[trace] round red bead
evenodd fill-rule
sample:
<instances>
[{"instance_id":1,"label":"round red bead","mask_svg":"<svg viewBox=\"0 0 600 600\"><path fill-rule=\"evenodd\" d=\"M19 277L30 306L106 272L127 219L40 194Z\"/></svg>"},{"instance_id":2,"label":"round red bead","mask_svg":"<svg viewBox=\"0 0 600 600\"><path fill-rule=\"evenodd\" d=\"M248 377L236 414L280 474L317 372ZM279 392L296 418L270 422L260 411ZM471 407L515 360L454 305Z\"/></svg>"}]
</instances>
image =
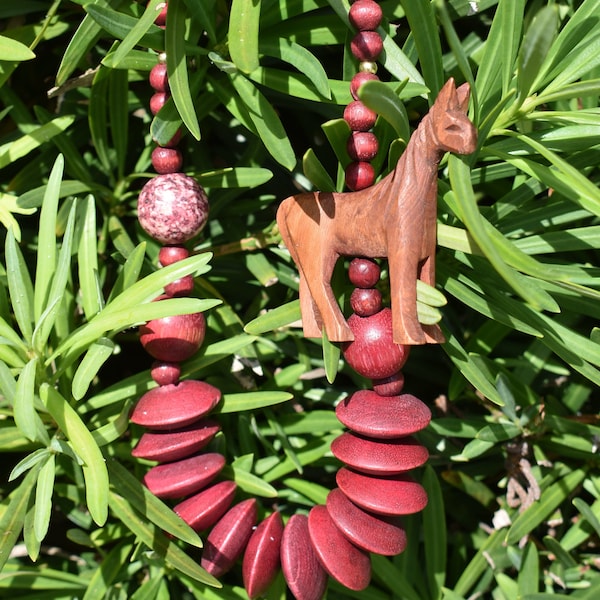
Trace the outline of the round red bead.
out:
<instances>
[{"instance_id":1,"label":"round red bead","mask_svg":"<svg viewBox=\"0 0 600 600\"><path fill-rule=\"evenodd\" d=\"M362 31L367 30L375 30L380 24L382 17L382 10L377 2L370 0L357 0L351 7L349 13L349 19L353 27Z\"/></svg>"},{"instance_id":2,"label":"round red bead","mask_svg":"<svg viewBox=\"0 0 600 600\"><path fill-rule=\"evenodd\" d=\"M158 257L159 263L163 266L167 266L186 258L190 255L189 251L183 246L174 245L172 246L165 246L160 249Z\"/></svg>"},{"instance_id":3,"label":"round red bead","mask_svg":"<svg viewBox=\"0 0 600 600\"><path fill-rule=\"evenodd\" d=\"M192 275L187 275L168 284L164 288L165 294L171 297L182 297L190 295L194 288L194 279Z\"/></svg>"},{"instance_id":4,"label":"round red bead","mask_svg":"<svg viewBox=\"0 0 600 600\"><path fill-rule=\"evenodd\" d=\"M377 394L385 397L396 396L400 394L404 386L404 376L400 370L398 372L386 378L378 379L374 379L372 383L373 385L373 391Z\"/></svg>"},{"instance_id":5,"label":"round red bead","mask_svg":"<svg viewBox=\"0 0 600 600\"><path fill-rule=\"evenodd\" d=\"M374 259L366 258L354 258L350 263L348 271L348 276L351 283L359 288L371 288L375 286L379 280L381 272L381 269L379 265Z\"/></svg>"},{"instance_id":6,"label":"round red bead","mask_svg":"<svg viewBox=\"0 0 600 600\"><path fill-rule=\"evenodd\" d=\"M356 100L358 100L358 91L361 86L368 81L378 81L379 77L373 73L365 72L357 72L353 77L350 84L350 89L352 97Z\"/></svg>"},{"instance_id":7,"label":"round red bead","mask_svg":"<svg viewBox=\"0 0 600 600\"><path fill-rule=\"evenodd\" d=\"M383 42L380 35L375 31L359 31L351 41L350 45L352 54L360 61L375 61L381 53L383 49Z\"/></svg>"},{"instance_id":8,"label":"round red bead","mask_svg":"<svg viewBox=\"0 0 600 600\"><path fill-rule=\"evenodd\" d=\"M167 13L167 2L164 2L164 6L162 6L160 12L155 19L155 24L161 27L164 27L166 23ZM159 5L157 8L161 6Z\"/></svg>"},{"instance_id":9,"label":"round red bead","mask_svg":"<svg viewBox=\"0 0 600 600\"><path fill-rule=\"evenodd\" d=\"M347 147L348 154L353 161L370 161L377 155L378 149L378 140L374 133L368 132L352 132L348 138Z\"/></svg>"},{"instance_id":10,"label":"round red bead","mask_svg":"<svg viewBox=\"0 0 600 600\"><path fill-rule=\"evenodd\" d=\"M369 131L374 125L377 118L377 113L367 107L360 100L355 100L347 105L344 111L343 117L348 124L351 130L356 131Z\"/></svg>"},{"instance_id":11,"label":"round red bead","mask_svg":"<svg viewBox=\"0 0 600 600\"><path fill-rule=\"evenodd\" d=\"M156 115L160 110L166 103L170 96L167 92L155 92L150 99L150 110L153 115Z\"/></svg>"},{"instance_id":12,"label":"round red bead","mask_svg":"<svg viewBox=\"0 0 600 600\"><path fill-rule=\"evenodd\" d=\"M181 152L177 149L158 146L153 151L151 157L152 165L157 173L162 174L175 173L181 170L183 163L183 157Z\"/></svg>"},{"instance_id":13,"label":"round red bead","mask_svg":"<svg viewBox=\"0 0 600 600\"><path fill-rule=\"evenodd\" d=\"M202 187L192 178L182 173L171 173L157 176L148 181L141 190L138 200L138 219L143 229L156 240L164 244L180 244L192 238L199 233L206 223L208 218L208 199Z\"/></svg>"},{"instance_id":14,"label":"round red bead","mask_svg":"<svg viewBox=\"0 0 600 600\"><path fill-rule=\"evenodd\" d=\"M374 288L366 289L356 288L352 293L350 299L350 305L353 311L361 317L367 317L373 315L381 310L382 306L382 297L380 291Z\"/></svg>"},{"instance_id":15,"label":"round red bead","mask_svg":"<svg viewBox=\"0 0 600 600\"><path fill-rule=\"evenodd\" d=\"M346 168L345 175L346 184L351 190L356 191L364 189L373 185L375 178L375 171L371 164L367 162L350 162Z\"/></svg>"},{"instance_id":16,"label":"round red bead","mask_svg":"<svg viewBox=\"0 0 600 600\"><path fill-rule=\"evenodd\" d=\"M179 143L181 139L182 135L181 129L178 129L173 136L168 142L164 143L159 143L156 139L152 138L154 142L161 147L168 148L172 148L176 147Z\"/></svg>"},{"instance_id":17,"label":"round red bead","mask_svg":"<svg viewBox=\"0 0 600 600\"><path fill-rule=\"evenodd\" d=\"M168 83L167 67L165 63L157 63L150 72L149 79L150 84L153 89L159 92L167 92L169 88Z\"/></svg>"},{"instance_id":18,"label":"round red bead","mask_svg":"<svg viewBox=\"0 0 600 600\"><path fill-rule=\"evenodd\" d=\"M179 363L155 361L152 366L150 374L153 380L160 386L175 384L179 381L181 370Z\"/></svg>"}]
</instances>

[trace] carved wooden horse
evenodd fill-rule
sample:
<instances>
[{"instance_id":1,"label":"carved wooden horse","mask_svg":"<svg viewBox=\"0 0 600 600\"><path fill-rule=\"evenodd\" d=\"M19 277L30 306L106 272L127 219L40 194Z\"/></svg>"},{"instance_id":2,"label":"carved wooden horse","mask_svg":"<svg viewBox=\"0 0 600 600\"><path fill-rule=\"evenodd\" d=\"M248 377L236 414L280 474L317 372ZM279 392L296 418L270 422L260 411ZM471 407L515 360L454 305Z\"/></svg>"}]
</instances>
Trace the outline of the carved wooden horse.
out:
<instances>
[{"instance_id":1,"label":"carved wooden horse","mask_svg":"<svg viewBox=\"0 0 600 600\"><path fill-rule=\"evenodd\" d=\"M404 344L438 343L445 341L438 325L422 325L418 322L416 283L418 278L431 286L435 285L435 262L438 165L445 152L468 154L475 150L477 142L476 129L466 116L470 90L467 83L457 88L451 78L441 90L435 102L412 136L394 171L372 187L360 191L344 193L311 192L289 197L281 203L276 217L281 235L299 270L300 276L299 290L304 333L308 337L321 337L323 326L330 341L352 341L353 335L337 303L330 284L333 269L339 256L387 257L389 265L394 342Z\"/></svg>"}]
</instances>

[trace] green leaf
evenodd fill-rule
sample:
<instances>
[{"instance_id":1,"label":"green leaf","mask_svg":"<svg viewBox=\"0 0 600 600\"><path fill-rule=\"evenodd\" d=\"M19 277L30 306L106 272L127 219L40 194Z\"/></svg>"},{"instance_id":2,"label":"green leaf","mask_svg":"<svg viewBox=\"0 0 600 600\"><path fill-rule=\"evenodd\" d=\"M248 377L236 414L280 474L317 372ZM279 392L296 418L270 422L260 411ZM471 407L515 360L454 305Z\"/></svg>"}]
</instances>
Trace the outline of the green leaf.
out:
<instances>
[{"instance_id":1,"label":"green leaf","mask_svg":"<svg viewBox=\"0 0 600 600\"><path fill-rule=\"evenodd\" d=\"M524 548L520 567L517 580L519 593L520 597L524 597L528 594L533 594L538 592L539 580L539 556L535 544L530 541Z\"/></svg>"},{"instance_id":2,"label":"green leaf","mask_svg":"<svg viewBox=\"0 0 600 600\"><path fill-rule=\"evenodd\" d=\"M278 496L277 490L272 486L258 477L242 469L238 469L233 466L225 466L221 472L223 476L234 481L242 491L253 496L258 496L268 498L274 498Z\"/></svg>"},{"instance_id":3,"label":"green leaf","mask_svg":"<svg viewBox=\"0 0 600 600\"><path fill-rule=\"evenodd\" d=\"M89 195L85 201L84 213L81 218L81 235L78 250L78 273L83 307L85 315L88 320L94 316L102 309L103 301L98 278L98 258L96 216L96 206L93 196Z\"/></svg>"},{"instance_id":4,"label":"green leaf","mask_svg":"<svg viewBox=\"0 0 600 600\"><path fill-rule=\"evenodd\" d=\"M31 469L36 465L44 460L49 455L49 448L39 448L26 456L22 459L14 466L9 475L8 480L10 482L17 479L21 474Z\"/></svg>"},{"instance_id":5,"label":"green leaf","mask_svg":"<svg viewBox=\"0 0 600 600\"><path fill-rule=\"evenodd\" d=\"M104 598L109 595L109 591L119 572L128 561L128 557L132 551L132 545L126 542L121 542L111 549L103 558L100 565L96 569L90 579L82 600L94 600L98 598Z\"/></svg>"},{"instance_id":6,"label":"green leaf","mask_svg":"<svg viewBox=\"0 0 600 600\"><path fill-rule=\"evenodd\" d=\"M55 454L49 454L46 460L39 470L37 481L35 500L34 525L35 538L40 542L44 539L48 531L52 509L52 499L55 477Z\"/></svg>"},{"instance_id":7,"label":"green leaf","mask_svg":"<svg viewBox=\"0 0 600 600\"><path fill-rule=\"evenodd\" d=\"M37 357L30 360L23 368L16 385L13 410L15 423L24 436L33 441L38 441L47 444L49 443L48 435L41 419L35 409L36 370L38 365L38 359Z\"/></svg>"},{"instance_id":8,"label":"green leaf","mask_svg":"<svg viewBox=\"0 0 600 600\"><path fill-rule=\"evenodd\" d=\"M35 58L35 53L25 45L18 41L2 35L0 35L0 55L3 61L27 61Z\"/></svg>"},{"instance_id":9,"label":"green leaf","mask_svg":"<svg viewBox=\"0 0 600 600\"><path fill-rule=\"evenodd\" d=\"M89 103L88 114L89 129L96 154L100 160L104 172L108 175L112 174L113 165L108 138L108 91L110 80L110 70L102 66L95 73L92 84Z\"/></svg>"},{"instance_id":10,"label":"green leaf","mask_svg":"<svg viewBox=\"0 0 600 600\"><path fill-rule=\"evenodd\" d=\"M79 416L62 395L48 384L44 383L40 388L40 395L46 407L63 433L72 445L73 449L83 462L82 466L86 490L86 503L92 517L98 525L103 525L107 519L108 505L108 473L103 455L91 434Z\"/></svg>"},{"instance_id":11,"label":"green leaf","mask_svg":"<svg viewBox=\"0 0 600 600\"><path fill-rule=\"evenodd\" d=\"M589 524L595 530L597 535L600 535L600 520L594 513L592 509L585 501L580 498L576 498L573 500L573 504Z\"/></svg>"},{"instance_id":12,"label":"green leaf","mask_svg":"<svg viewBox=\"0 0 600 600\"><path fill-rule=\"evenodd\" d=\"M300 320L301 317L299 300L295 300L268 311L251 321L244 327L244 331L252 335L257 335L285 327Z\"/></svg>"},{"instance_id":13,"label":"green leaf","mask_svg":"<svg viewBox=\"0 0 600 600\"><path fill-rule=\"evenodd\" d=\"M287 487L301 494L316 504L325 504L330 490L313 482L302 479L289 477L283 480L282 483Z\"/></svg>"},{"instance_id":14,"label":"green leaf","mask_svg":"<svg viewBox=\"0 0 600 600\"><path fill-rule=\"evenodd\" d=\"M360 87L358 95L364 104L384 118L387 122L391 124L399 138L407 145L411 135L407 112L403 104L399 98L399 94L408 82L406 80L399 84L396 91L392 90L389 86L379 81L368 81Z\"/></svg>"},{"instance_id":15,"label":"green leaf","mask_svg":"<svg viewBox=\"0 0 600 600\"><path fill-rule=\"evenodd\" d=\"M291 400L293 396L287 392L271 391L257 392L249 392L233 394L224 394L222 400L213 412L216 414L222 414L252 410L256 410Z\"/></svg>"},{"instance_id":16,"label":"green leaf","mask_svg":"<svg viewBox=\"0 0 600 600\"><path fill-rule=\"evenodd\" d=\"M314 188L323 192L336 192L336 186L329 174L315 154L313 150L309 148L304 155L302 164L304 174L312 184Z\"/></svg>"},{"instance_id":17,"label":"green leaf","mask_svg":"<svg viewBox=\"0 0 600 600\"><path fill-rule=\"evenodd\" d=\"M261 0L233 0L231 4L229 26L230 35L228 39L228 45L231 58L234 64L244 73L249 73L255 70L259 65L258 37L261 5Z\"/></svg>"},{"instance_id":18,"label":"green leaf","mask_svg":"<svg viewBox=\"0 0 600 600\"><path fill-rule=\"evenodd\" d=\"M129 123L129 100L128 96L129 90L129 85L128 72L125 70L114 70L110 73L108 95L109 106L110 126L112 145L115 151L118 174L119 179L123 178L125 174L125 167L127 159Z\"/></svg>"},{"instance_id":19,"label":"green leaf","mask_svg":"<svg viewBox=\"0 0 600 600\"><path fill-rule=\"evenodd\" d=\"M205 171L196 175L198 181L204 188L253 188L263 184L272 179L273 173L269 169L253 167L231 167L212 171Z\"/></svg>"},{"instance_id":20,"label":"green leaf","mask_svg":"<svg viewBox=\"0 0 600 600\"><path fill-rule=\"evenodd\" d=\"M339 346L329 341L324 328L322 329L322 345L324 366L327 380L330 384L334 382L338 371L341 351Z\"/></svg>"},{"instance_id":21,"label":"green leaf","mask_svg":"<svg viewBox=\"0 0 600 600\"><path fill-rule=\"evenodd\" d=\"M427 557L426 572L429 593L431 598L440 598L441 589L446 579L447 548L446 535L446 526L444 502L440 485L432 466L428 466L425 470L422 482L427 493L428 501L427 505L423 511L423 530L425 553Z\"/></svg>"},{"instance_id":22,"label":"green leaf","mask_svg":"<svg viewBox=\"0 0 600 600\"><path fill-rule=\"evenodd\" d=\"M79 400L84 397L88 390L91 383L104 363L113 353L115 346L113 341L105 337L101 337L90 346L74 375L72 385L72 392L74 399Z\"/></svg>"}]
</instances>

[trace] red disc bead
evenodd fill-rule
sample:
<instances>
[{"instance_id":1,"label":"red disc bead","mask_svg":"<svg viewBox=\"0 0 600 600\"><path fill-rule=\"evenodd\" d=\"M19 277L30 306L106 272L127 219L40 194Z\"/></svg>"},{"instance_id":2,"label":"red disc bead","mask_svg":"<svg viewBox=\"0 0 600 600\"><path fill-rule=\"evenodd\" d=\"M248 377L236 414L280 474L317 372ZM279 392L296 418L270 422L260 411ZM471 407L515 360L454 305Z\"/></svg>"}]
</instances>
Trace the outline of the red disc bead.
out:
<instances>
[{"instance_id":1,"label":"red disc bead","mask_svg":"<svg viewBox=\"0 0 600 600\"><path fill-rule=\"evenodd\" d=\"M177 149L158 146L153 151L151 157L153 167L157 173L162 174L175 173L181 171L183 163L183 157L181 152Z\"/></svg>"},{"instance_id":2,"label":"red disc bead","mask_svg":"<svg viewBox=\"0 0 600 600\"><path fill-rule=\"evenodd\" d=\"M167 92L155 92L150 99L150 110L153 115L156 115L160 110L166 103L170 96Z\"/></svg>"},{"instance_id":3,"label":"red disc bead","mask_svg":"<svg viewBox=\"0 0 600 600\"><path fill-rule=\"evenodd\" d=\"M375 314L381 310L382 306L382 297L380 291L374 288L366 289L356 288L352 293L350 299L350 305L353 311L361 317L367 317Z\"/></svg>"},{"instance_id":4,"label":"red disc bead","mask_svg":"<svg viewBox=\"0 0 600 600\"><path fill-rule=\"evenodd\" d=\"M375 61L381 53L383 49L383 42L381 36L375 31L359 31L351 41L350 45L352 54L360 61Z\"/></svg>"},{"instance_id":5,"label":"red disc bead","mask_svg":"<svg viewBox=\"0 0 600 600\"><path fill-rule=\"evenodd\" d=\"M196 531L202 531L211 527L223 516L233 502L237 485L232 481L223 481L212 485L206 489L176 505L173 510L191 527Z\"/></svg>"},{"instance_id":6,"label":"red disc bead","mask_svg":"<svg viewBox=\"0 0 600 600\"><path fill-rule=\"evenodd\" d=\"M359 100L355 100L346 106L343 116L352 131L369 131L374 125L377 118L377 113L373 111L366 106Z\"/></svg>"},{"instance_id":7,"label":"red disc bead","mask_svg":"<svg viewBox=\"0 0 600 600\"><path fill-rule=\"evenodd\" d=\"M184 297L190 295L194 288L194 279L192 275L188 275L184 277L179 279L178 279L171 283L167 284L164 288L165 294L171 297Z\"/></svg>"},{"instance_id":8,"label":"red disc bead","mask_svg":"<svg viewBox=\"0 0 600 600\"><path fill-rule=\"evenodd\" d=\"M166 92L169 90L168 81L167 68L165 63L157 63L150 72L149 78L149 82L152 88L158 92Z\"/></svg>"},{"instance_id":9,"label":"red disc bead","mask_svg":"<svg viewBox=\"0 0 600 600\"><path fill-rule=\"evenodd\" d=\"M386 378L378 379L374 379L372 382L373 391L378 395L387 397L396 396L400 394L404 386L404 376L400 370L398 372Z\"/></svg>"},{"instance_id":10,"label":"red disc bead","mask_svg":"<svg viewBox=\"0 0 600 600\"><path fill-rule=\"evenodd\" d=\"M358 91L361 86L368 81L378 81L379 77L373 73L365 72L357 72L353 77L350 84L350 88L351 94L354 100L359 100L358 95Z\"/></svg>"},{"instance_id":11,"label":"red disc bead","mask_svg":"<svg viewBox=\"0 0 600 600\"><path fill-rule=\"evenodd\" d=\"M369 162L360 162L352 162L347 165L345 172L345 179L347 187L354 191L358 191L371 186L375 180L375 170Z\"/></svg>"},{"instance_id":12,"label":"red disc bead","mask_svg":"<svg viewBox=\"0 0 600 600\"><path fill-rule=\"evenodd\" d=\"M375 30L380 25L382 17L382 10L378 3L372 0L357 0L351 7L348 15L351 24L357 29L361 31L370 30Z\"/></svg>"},{"instance_id":13,"label":"red disc bead","mask_svg":"<svg viewBox=\"0 0 600 600\"><path fill-rule=\"evenodd\" d=\"M176 384L179 380L181 372L181 368L178 363L170 362L155 361L152 365L150 374L153 380L160 386Z\"/></svg>"},{"instance_id":14,"label":"red disc bead","mask_svg":"<svg viewBox=\"0 0 600 600\"><path fill-rule=\"evenodd\" d=\"M349 137L347 143L347 152L351 159L355 161L371 161L377 155L378 149L378 140L374 133L368 132L352 132Z\"/></svg>"},{"instance_id":15,"label":"red disc bead","mask_svg":"<svg viewBox=\"0 0 600 600\"><path fill-rule=\"evenodd\" d=\"M358 288L371 288L375 286L379 280L381 272L380 266L374 259L366 258L354 258L350 263L348 271L348 276L351 283Z\"/></svg>"},{"instance_id":16,"label":"red disc bead","mask_svg":"<svg viewBox=\"0 0 600 600\"><path fill-rule=\"evenodd\" d=\"M172 246L164 246L160 249L158 257L159 263L163 266L167 266L186 258L191 254L189 252L184 246L174 245Z\"/></svg>"}]
</instances>

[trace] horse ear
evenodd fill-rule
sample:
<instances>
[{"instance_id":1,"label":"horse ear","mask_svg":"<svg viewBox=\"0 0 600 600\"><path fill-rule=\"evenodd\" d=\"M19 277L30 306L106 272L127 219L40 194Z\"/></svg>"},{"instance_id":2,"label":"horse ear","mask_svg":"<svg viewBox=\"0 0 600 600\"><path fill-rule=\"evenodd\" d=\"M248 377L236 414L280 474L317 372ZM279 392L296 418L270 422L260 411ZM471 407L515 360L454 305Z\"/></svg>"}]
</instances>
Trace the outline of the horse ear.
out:
<instances>
[{"instance_id":1,"label":"horse ear","mask_svg":"<svg viewBox=\"0 0 600 600\"><path fill-rule=\"evenodd\" d=\"M462 112L466 114L468 109L468 105L470 96L470 87L468 83L463 83L456 91L458 100L458 104L459 108Z\"/></svg>"},{"instance_id":2,"label":"horse ear","mask_svg":"<svg viewBox=\"0 0 600 600\"><path fill-rule=\"evenodd\" d=\"M456 106L457 102L455 82L452 76L444 85L440 91L436 100L436 103L439 103L440 106L450 108Z\"/></svg>"}]
</instances>

